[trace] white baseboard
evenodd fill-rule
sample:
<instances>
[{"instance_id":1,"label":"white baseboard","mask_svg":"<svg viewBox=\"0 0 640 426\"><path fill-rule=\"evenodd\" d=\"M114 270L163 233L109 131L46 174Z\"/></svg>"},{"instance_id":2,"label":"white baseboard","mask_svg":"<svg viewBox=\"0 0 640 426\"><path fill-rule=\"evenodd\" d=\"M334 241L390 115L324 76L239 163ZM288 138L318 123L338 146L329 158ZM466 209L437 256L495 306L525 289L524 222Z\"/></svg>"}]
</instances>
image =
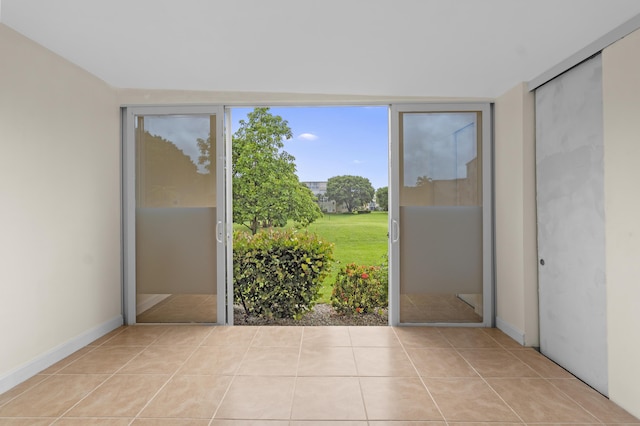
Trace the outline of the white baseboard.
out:
<instances>
[{"instance_id":1,"label":"white baseboard","mask_svg":"<svg viewBox=\"0 0 640 426\"><path fill-rule=\"evenodd\" d=\"M525 346L525 337L524 333L507 323L500 318L496 316L496 327L502 331L521 345Z\"/></svg>"},{"instance_id":2,"label":"white baseboard","mask_svg":"<svg viewBox=\"0 0 640 426\"><path fill-rule=\"evenodd\" d=\"M0 394L14 387L59 361L113 330L123 325L123 317L119 314L118 316L83 333L67 341L36 357L32 360L0 376Z\"/></svg>"}]
</instances>

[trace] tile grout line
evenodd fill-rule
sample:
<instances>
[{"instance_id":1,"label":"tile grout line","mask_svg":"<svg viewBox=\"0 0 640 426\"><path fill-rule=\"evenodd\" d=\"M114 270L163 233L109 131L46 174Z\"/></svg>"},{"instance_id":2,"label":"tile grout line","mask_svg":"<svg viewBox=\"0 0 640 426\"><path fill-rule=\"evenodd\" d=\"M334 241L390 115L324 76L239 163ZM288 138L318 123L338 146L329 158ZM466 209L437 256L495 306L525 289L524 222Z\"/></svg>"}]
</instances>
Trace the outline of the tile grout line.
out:
<instances>
[{"instance_id":1,"label":"tile grout line","mask_svg":"<svg viewBox=\"0 0 640 426\"><path fill-rule=\"evenodd\" d=\"M542 378L542 376L530 366L525 362L516 356L510 351L495 340L500 345L499 348L454 348L458 353L467 363L471 365L479 376L485 377L477 371L471 364L464 355L457 349L464 350L485 351L489 351L499 349L505 352L511 357L525 366L529 370L535 374L534 376L522 376L522 378ZM518 378L521 376L495 376L492 378L501 379Z\"/></svg>"},{"instance_id":2,"label":"tile grout line","mask_svg":"<svg viewBox=\"0 0 640 426\"><path fill-rule=\"evenodd\" d=\"M464 349L462 348L456 348L452 343L453 348L456 352L470 367L482 380L497 397L513 412L523 425L526 425L526 423L510 404L507 403L502 397L487 381L483 375L479 373L475 367L460 353L459 349ZM499 342L492 337L486 333L483 333L492 340L497 343L500 348L504 348ZM449 340L444 336L447 341ZM474 349L473 347L468 349Z\"/></svg>"},{"instance_id":3,"label":"tile grout line","mask_svg":"<svg viewBox=\"0 0 640 426\"><path fill-rule=\"evenodd\" d=\"M141 353L166 332L166 329L163 333L154 339L154 341L149 344L145 346L134 346L136 345L124 346L125 347L144 347L141 351L126 362L112 373L99 384L74 404L65 411L52 422L52 424L55 424L74 408L100 388L109 380L116 375L118 371L119 371L139 356ZM114 338L122 333L121 332L104 342L98 347L102 346ZM84 373L87 374L102 374L100 373ZM120 345L114 345L114 347L118 347Z\"/></svg>"},{"instance_id":4,"label":"tile grout line","mask_svg":"<svg viewBox=\"0 0 640 426\"><path fill-rule=\"evenodd\" d=\"M555 378L546 377L541 374L532 368L529 364L522 360L514 354L512 350L503 345L501 345L509 354L517 359L524 364L530 369L536 373L537 377L529 377L532 379L541 379L547 382L573 402L599 422L601 424L605 424L599 417L594 414L572 397L561 389L554 385L554 383L550 380ZM563 380L578 380L573 374L571 379L567 379L557 378ZM540 353L541 356L550 361L547 357ZM513 349L516 350L521 350L519 349ZM500 344L500 342L497 343Z\"/></svg>"},{"instance_id":5,"label":"tile grout line","mask_svg":"<svg viewBox=\"0 0 640 426\"><path fill-rule=\"evenodd\" d=\"M57 373L53 373L53 374L46 375L47 377L37 383L34 384L28 387L23 391L17 394L0 405L0 409L1 409L8 404L19 397L23 395L30 390L51 379ZM10 389L6 391L8 392L12 389ZM43 375L45 374L40 374ZM34 377L36 376L31 376ZM17 385L18 386L21 384Z\"/></svg>"},{"instance_id":6,"label":"tile grout line","mask_svg":"<svg viewBox=\"0 0 640 426\"><path fill-rule=\"evenodd\" d=\"M413 360L409 355L403 341L401 340L396 331L396 327L391 327L395 335L398 340L403 351L405 355L409 360L417 375L417 376L431 399L446 425L449 425L449 423L444 415L444 414L433 396L431 392L424 381L424 380L417 368ZM442 335L439 330L436 329L440 335L448 341L445 336Z\"/></svg>"},{"instance_id":7,"label":"tile grout line","mask_svg":"<svg viewBox=\"0 0 640 426\"><path fill-rule=\"evenodd\" d=\"M292 394L291 399L289 417L289 423L294 422L293 415L293 406L295 399L295 395L297 387L298 381L298 374L300 366L301 355L304 338L304 333L307 327L302 327L302 333L299 344L298 357L296 369L294 378L294 382Z\"/></svg>"},{"instance_id":8,"label":"tile grout line","mask_svg":"<svg viewBox=\"0 0 640 426\"><path fill-rule=\"evenodd\" d=\"M240 369L247 356L247 355L255 340L259 330L258 327L254 332L253 336L246 349L243 355L241 360L233 374L231 379L216 408L209 422L209 426L212 425L221 406L237 376ZM224 326L227 327L239 327L234 325Z\"/></svg>"},{"instance_id":9,"label":"tile grout line","mask_svg":"<svg viewBox=\"0 0 640 426\"><path fill-rule=\"evenodd\" d=\"M131 426L135 420L139 418L139 416L159 394L178 373L188 360L190 360L201 345L204 340L212 333L213 329L202 339L201 343L195 346L191 353L165 382L148 400L141 408L133 417L129 424ZM167 333L167 331L157 338L154 342L158 340L163 335ZM153 342L148 346L148 347L152 346ZM127 363L121 368L123 368L129 363Z\"/></svg>"},{"instance_id":10,"label":"tile grout line","mask_svg":"<svg viewBox=\"0 0 640 426\"><path fill-rule=\"evenodd\" d=\"M30 390L49 380L56 375L60 375L62 370L70 366L79 360L90 354L110 340L120 334L125 328L119 327L121 330L117 333L112 336L104 342L100 344L95 346L90 343L81 348L77 350L83 349L84 347L93 346L88 352L78 357L54 372L50 374L44 374L41 372L37 374L42 375L48 376L48 377L33 385L29 387L15 396L11 398L4 403L0 405L0 409L6 405L17 398L23 395ZM54 424L61 417L55 417L51 424ZM50 366L41 371L44 371L58 363L55 363ZM103 336L95 340L100 340ZM102 386L101 382L98 386ZM65 359L58 361L60 362ZM69 355L70 357L73 353Z\"/></svg>"},{"instance_id":11,"label":"tile grout line","mask_svg":"<svg viewBox=\"0 0 640 426\"><path fill-rule=\"evenodd\" d=\"M104 342L98 345L92 345L92 342L77 350L83 350L83 348L91 346L91 349L84 354L73 360L61 367L56 371L49 374L41 373L56 364L64 360L64 358L61 360L44 369L32 377L39 375L48 376L40 381L28 387L23 391L17 394L0 405L0 409L17 398L21 396L30 390L49 380L53 377L60 374L62 370L70 366L79 360L85 357L103 345L107 342L121 333L125 329L122 329ZM100 340L103 336L95 340ZM74 351L70 356L78 351ZM8 393L11 389L7 390ZM15 386L19 386L19 384Z\"/></svg>"},{"instance_id":12,"label":"tile grout line","mask_svg":"<svg viewBox=\"0 0 640 426\"><path fill-rule=\"evenodd\" d=\"M594 418L601 424L607 424L576 400L563 390L556 386L556 385L550 380L554 378L542 377L545 381L563 394L568 399L573 402L590 415ZM575 376L571 379L563 379L559 378L556 380L579 380ZM610 423L612 422L607 422Z\"/></svg>"},{"instance_id":13,"label":"tile grout line","mask_svg":"<svg viewBox=\"0 0 640 426\"><path fill-rule=\"evenodd\" d=\"M570 400L576 404L597 420L601 424L607 424L612 422L606 423L576 400L563 390L556 386L551 380L577 380L583 382L563 367L558 364L540 352L537 352L542 356L549 361L553 363L571 375L571 378L564 378L556 377L558 378L551 377L547 377L540 375L541 377L567 397ZM590 386L585 383L586 386Z\"/></svg>"},{"instance_id":14,"label":"tile grout line","mask_svg":"<svg viewBox=\"0 0 640 426\"><path fill-rule=\"evenodd\" d=\"M357 378L360 391L360 394L364 410L365 417L365 421L369 422L369 415L367 410L367 406L365 400L364 393L362 387L362 382L359 370L358 369L358 364L356 358L352 339L351 338L351 331L352 327L349 327L348 331L349 339L351 344L350 349L351 347L351 352L356 372L356 378Z\"/></svg>"}]
</instances>

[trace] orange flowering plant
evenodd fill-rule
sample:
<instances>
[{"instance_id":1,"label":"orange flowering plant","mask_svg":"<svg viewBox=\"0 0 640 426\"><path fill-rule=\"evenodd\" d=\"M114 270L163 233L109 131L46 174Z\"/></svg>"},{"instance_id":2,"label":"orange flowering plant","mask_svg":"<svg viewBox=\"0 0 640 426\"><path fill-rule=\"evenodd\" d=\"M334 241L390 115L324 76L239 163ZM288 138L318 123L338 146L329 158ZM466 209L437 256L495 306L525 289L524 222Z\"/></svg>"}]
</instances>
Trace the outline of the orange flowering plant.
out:
<instances>
[{"instance_id":1,"label":"orange flowering plant","mask_svg":"<svg viewBox=\"0 0 640 426\"><path fill-rule=\"evenodd\" d=\"M351 263L346 265L338 272L331 297L331 305L340 313L347 314L345 313L358 314L372 312L376 309L381 308L386 308L388 303L388 270L386 262L382 265L370 266Z\"/></svg>"}]
</instances>

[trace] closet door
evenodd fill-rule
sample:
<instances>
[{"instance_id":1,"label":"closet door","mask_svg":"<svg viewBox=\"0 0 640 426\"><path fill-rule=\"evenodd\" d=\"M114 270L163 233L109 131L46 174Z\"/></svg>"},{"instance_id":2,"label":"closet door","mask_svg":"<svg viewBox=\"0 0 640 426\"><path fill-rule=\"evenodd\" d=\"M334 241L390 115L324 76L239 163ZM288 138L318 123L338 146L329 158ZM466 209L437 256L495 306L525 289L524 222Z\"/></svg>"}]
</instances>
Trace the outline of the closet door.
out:
<instances>
[{"instance_id":1,"label":"closet door","mask_svg":"<svg viewBox=\"0 0 640 426\"><path fill-rule=\"evenodd\" d=\"M540 338L541 352L602 393L607 394L607 364L604 182L602 95L602 74L601 57L597 56L583 63L536 90L536 142L539 273Z\"/></svg>"}]
</instances>

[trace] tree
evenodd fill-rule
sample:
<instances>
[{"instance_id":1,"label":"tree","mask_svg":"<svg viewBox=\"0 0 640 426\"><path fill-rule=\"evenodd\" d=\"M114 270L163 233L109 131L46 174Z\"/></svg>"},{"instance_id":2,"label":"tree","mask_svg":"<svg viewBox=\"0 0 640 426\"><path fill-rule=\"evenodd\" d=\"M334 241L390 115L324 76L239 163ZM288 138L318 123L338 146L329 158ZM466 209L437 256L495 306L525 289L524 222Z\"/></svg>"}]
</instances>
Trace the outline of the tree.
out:
<instances>
[{"instance_id":1,"label":"tree","mask_svg":"<svg viewBox=\"0 0 640 426\"><path fill-rule=\"evenodd\" d=\"M261 226L284 226L288 220L293 220L301 226L307 226L322 215L310 190L302 186L296 174L295 158L283 150L284 140L292 138L292 132L286 120L269 112L269 108L264 107L255 109L247 115L247 120L239 120L240 126L232 137L232 181L233 203L233 222L248 227L254 235ZM212 149L210 137L205 141L198 140L200 152L199 163L209 169Z\"/></svg>"},{"instance_id":2,"label":"tree","mask_svg":"<svg viewBox=\"0 0 640 426\"><path fill-rule=\"evenodd\" d=\"M157 135L153 135L146 130L140 140L140 153L145 165L141 170L144 177L140 182L139 195L141 207L190 206L204 194L213 194L215 189L211 184L210 175L199 173L196 165L191 158L187 155L172 142Z\"/></svg>"},{"instance_id":3,"label":"tree","mask_svg":"<svg viewBox=\"0 0 640 426\"><path fill-rule=\"evenodd\" d=\"M388 211L388 187L380 187L376 192L376 201L378 205L381 210Z\"/></svg>"},{"instance_id":4,"label":"tree","mask_svg":"<svg viewBox=\"0 0 640 426\"><path fill-rule=\"evenodd\" d=\"M306 227L316 219L322 217L322 213L318 204L317 203L317 198L309 188L303 183L300 182L294 197L291 201L292 205L292 212L291 219L301 226Z\"/></svg>"},{"instance_id":5,"label":"tree","mask_svg":"<svg viewBox=\"0 0 640 426\"><path fill-rule=\"evenodd\" d=\"M370 202L374 198L375 191L368 178L358 176L344 175L342 176L336 176L328 179L327 184L326 196L330 199L335 201L337 205L343 204L350 213L356 208L364 205Z\"/></svg>"},{"instance_id":6,"label":"tree","mask_svg":"<svg viewBox=\"0 0 640 426\"><path fill-rule=\"evenodd\" d=\"M416 186L418 187L427 185L431 183L432 181L432 179L427 176L419 176L416 181Z\"/></svg>"}]
</instances>

